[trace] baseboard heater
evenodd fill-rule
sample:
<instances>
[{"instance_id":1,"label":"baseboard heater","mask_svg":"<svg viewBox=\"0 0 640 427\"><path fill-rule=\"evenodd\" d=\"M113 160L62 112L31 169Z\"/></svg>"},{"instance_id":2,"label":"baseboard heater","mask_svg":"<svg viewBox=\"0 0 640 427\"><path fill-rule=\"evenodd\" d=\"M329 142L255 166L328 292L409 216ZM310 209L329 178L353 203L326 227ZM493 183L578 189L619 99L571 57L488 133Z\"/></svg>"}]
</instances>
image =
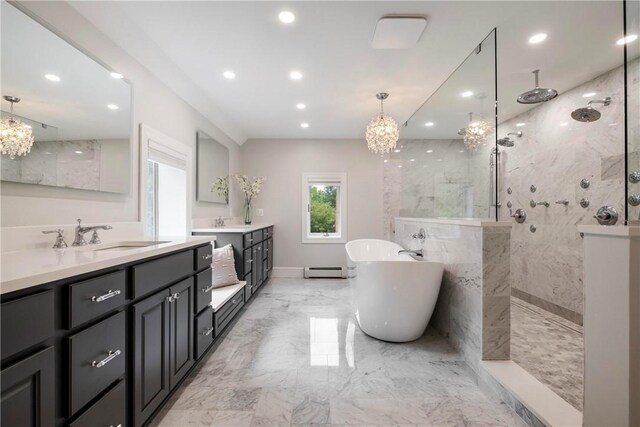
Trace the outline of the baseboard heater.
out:
<instances>
[{"instance_id":1,"label":"baseboard heater","mask_svg":"<svg viewBox=\"0 0 640 427\"><path fill-rule=\"evenodd\" d=\"M347 278L347 267L334 266L336 267L304 267L304 278L308 279L311 278Z\"/></svg>"}]
</instances>

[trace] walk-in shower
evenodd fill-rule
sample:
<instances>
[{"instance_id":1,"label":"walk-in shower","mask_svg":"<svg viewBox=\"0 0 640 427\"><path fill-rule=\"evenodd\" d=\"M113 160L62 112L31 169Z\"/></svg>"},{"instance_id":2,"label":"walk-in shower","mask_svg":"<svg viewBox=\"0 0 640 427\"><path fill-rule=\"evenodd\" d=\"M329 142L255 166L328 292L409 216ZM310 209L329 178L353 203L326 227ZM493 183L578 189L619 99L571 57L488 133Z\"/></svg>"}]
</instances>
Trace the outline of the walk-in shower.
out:
<instances>
[{"instance_id":1,"label":"walk-in shower","mask_svg":"<svg viewBox=\"0 0 640 427\"><path fill-rule=\"evenodd\" d=\"M611 97L607 97L601 100L593 100L589 101L586 107L576 109L571 113L571 117L575 120L581 122L593 122L601 118L601 112L597 110L591 105L595 103L603 104L603 106L609 106L611 103Z\"/></svg>"},{"instance_id":2,"label":"walk-in shower","mask_svg":"<svg viewBox=\"0 0 640 427\"><path fill-rule=\"evenodd\" d=\"M539 103L546 102L558 96L558 92L554 89L546 88L539 88L539 71L541 71L537 69L531 72L535 75L535 88L529 91L523 93L517 98L517 102L521 104L535 104Z\"/></svg>"}]
</instances>

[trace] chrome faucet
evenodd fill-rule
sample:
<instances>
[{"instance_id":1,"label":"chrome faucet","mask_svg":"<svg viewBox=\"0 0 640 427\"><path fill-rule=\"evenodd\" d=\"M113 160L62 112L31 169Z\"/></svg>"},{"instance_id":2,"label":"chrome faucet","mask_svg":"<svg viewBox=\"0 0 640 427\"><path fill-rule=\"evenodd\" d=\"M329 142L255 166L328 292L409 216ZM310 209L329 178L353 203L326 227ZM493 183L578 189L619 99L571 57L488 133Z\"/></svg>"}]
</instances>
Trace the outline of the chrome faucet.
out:
<instances>
[{"instance_id":1,"label":"chrome faucet","mask_svg":"<svg viewBox=\"0 0 640 427\"><path fill-rule=\"evenodd\" d=\"M77 219L78 224L75 228L75 238L71 246L83 246L88 245L84 238L84 235L89 232L93 231L93 234L89 244L97 244L101 243L101 242L97 233L98 229L108 230L113 228L109 225L104 225L84 227L81 224L81 219Z\"/></svg>"},{"instance_id":2,"label":"chrome faucet","mask_svg":"<svg viewBox=\"0 0 640 427\"><path fill-rule=\"evenodd\" d=\"M540 202L537 202L533 200L530 201L530 205L533 209L534 208L539 205L540 205L544 206L548 208L550 206L549 202L544 201Z\"/></svg>"},{"instance_id":3,"label":"chrome faucet","mask_svg":"<svg viewBox=\"0 0 640 427\"><path fill-rule=\"evenodd\" d=\"M66 248L68 246L64 239L63 235L64 231L63 229L57 229L55 230L50 230L42 231L43 234L46 234L57 233L55 244L53 246L54 249Z\"/></svg>"},{"instance_id":4,"label":"chrome faucet","mask_svg":"<svg viewBox=\"0 0 640 427\"><path fill-rule=\"evenodd\" d=\"M424 228L420 228L418 232L411 235L411 238L416 239L425 240L426 238L426 230L425 232Z\"/></svg>"},{"instance_id":5,"label":"chrome faucet","mask_svg":"<svg viewBox=\"0 0 640 427\"><path fill-rule=\"evenodd\" d=\"M398 251L398 254L405 253L406 253L419 257L423 257L423 249L418 249L420 250L402 250Z\"/></svg>"}]
</instances>

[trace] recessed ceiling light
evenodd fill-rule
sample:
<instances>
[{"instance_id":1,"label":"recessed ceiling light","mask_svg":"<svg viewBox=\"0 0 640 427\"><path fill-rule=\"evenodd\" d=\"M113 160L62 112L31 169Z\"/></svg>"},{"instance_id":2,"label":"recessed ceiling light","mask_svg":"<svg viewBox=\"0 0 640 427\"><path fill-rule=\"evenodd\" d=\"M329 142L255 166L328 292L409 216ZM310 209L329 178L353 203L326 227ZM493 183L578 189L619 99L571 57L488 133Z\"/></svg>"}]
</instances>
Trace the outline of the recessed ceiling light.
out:
<instances>
[{"instance_id":1,"label":"recessed ceiling light","mask_svg":"<svg viewBox=\"0 0 640 427\"><path fill-rule=\"evenodd\" d=\"M279 13L278 17L280 21L287 24L291 23L295 21L295 14L290 11L285 10Z\"/></svg>"},{"instance_id":2,"label":"recessed ceiling light","mask_svg":"<svg viewBox=\"0 0 640 427\"><path fill-rule=\"evenodd\" d=\"M303 128L308 128L309 126L309 124L305 122L304 122L299 125Z\"/></svg>"},{"instance_id":3,"label":"recessed ceiling light","mask_svg":"<svg viewBox=\"0 0 640 427\"><path fill-rule=\"evenodd\" d=\"M529 38L529 43L532 44L537 44L542 42L547 38L547 34L545 33L540 33L534 35Z\"/></svg>"},{"instance_id":4,"label":"recessed ceiling light","mask_svg":"<svg viewBox=\"0 0 640 427\"><path fill-rule=\"evenodd\" d=\"M589 92L582 95L583 98L587 98L595 96L597 94L594 92Z\"/></svg>"},{"instance_id":5,"label":"recessed ceiling light","mask_svg":"<svg viewBox=\"0 0 640 427\"><path fill-rule=\"evenodd\" d=\"M413 158L409 160L411 161L409 162L413 162L416 160Z\"/></svg>"},{"instance_id":6,"label":"recessed ceiling light","mask_svg":"<svg viewBox=\"0 0 640 427\"><path fill-rule=\"evenodd\" d=\"M112 110L117 110L120 108L117 105L113 104L108 104L107 107L108 108Z\"/></svg>"},{"instance_id":7,"label":"recessed ceiling light","mask_svg":"<svg viewBox=\"0 0 640 427\"><path fill-rule=\"evenodd\" d=\"M77 150L73 152L77 154L82 154L83 152L84 151Z\"/></svg>"},{"instance_id":8,"label":"recessed ceiling light","mask_svg":"<svg viewBox=\"0 0 640 427\"><path fill-rule=\"evenodd\" d=\"M384 159L383 162L386 163L388 162L388 159Z\"/></svg>"},{"instance_id":9,"label":"recessed ceiling light","mask_svg":"<svg viewBox=\"0 0 640 427\"><path fill-rule=\"evenodd\" d=\"M638 35L632 34L618 40L616 43L618 45L624 45L632 42L638 39Z\"/></svg>"},{"instance_id":10,"label":"recessed ceiling light","mask_svg":"<svg viewBox=\"0 0 640 427\"><path fill-rule=\"evenodd\" d=\"M466 151L464 150L459 150L460 153L464 153Z\"/></svg>"},{"instance_id":11,"label":"recessed ceiling light","mask_svg":"<svg viewBox=\"0 0 640 427\"><path fill-rule=\"evenodd\" d=\"M228 70L223 72L223 76L227 79L229 79L231 80L236 78L236 75L233 71L229 70Z\"/></svg>"},{"instance_id":12,"label":"recessed ceiling light","mask_svg":"<svg viewBox=\"0 0 640 427\"><path fill-rule=\"evenodd\" d=\"M294 80L298 80L302 79L303 76L301 72L297 71L291 71L290 74L290 78Z\"/></svg>"},{"instance_id":13,"label":"recessed ceiling light","mask_svg":"<svg viewBox=\"0 0 640 427\"><path fill-rule=\"evenodd\" d=\"M426 150L426 153L431 153L434 151L432 150Z\"/></svg>"},{"instance_id":14,"label":"recessed ceiling light","mask_svg":"<svg viewBox=\"0 0 640 427\"><path fill-rule=\"evenodd\" d=\"M402 165L398 165L398 168L402 168Z\"/></svg>"},{"instance_id":15,"label":"recessed ceiling light","mask_svg":"<svg viewBox=\"0 0 640 427\"><path fill-rule=\"evenodd\" d=\"M471 91L464 91L466 92L462 92L461 96L464 97L469 97L473 96L473 92Z\"/></svg>"},{"instance_id":16,"label":"recessed ceiling light","mask_svg":"<svg viewBox=\"0 0 640 427\"><path fill-rule=\"evenodd\" d=\"M59 76L52 74L45 74L44 78L45 77L48 80L55 82L59 82L61 80Z\"/></svg>"},{"instance_id":17,"label":"recessed ceiling light","mask_svg":"<svg viewBox=\"0 0 640 427\"><path fill-rule=\"evenodd\" d=\"M298 103L297 105L296 103L296 108L302 110L306 109L306 104L302 103Z\"/></svg>"},{"instance_id":18,"label":"recessed ceiling light","mask_svg":"<svg viewBox=\"0 0 640 427\"><path fill-rule=\"evenodd\" d=\"M434 123L432 122L427 122L426 121L425 126L430 127L434 126Z\"/></svg>"},{"instance_id":19,"label":"recessed ceiling light","mask_svg":"<svg viewBox=\"0 0 640 427\"><path fill-rule=\"evenodd\" d=\"M517 122L516 127L522 127L526 125L526 123L520 122L522 123L518 123Z\"/></svg>"},{"instance_id":20,"label":"recessed ceiling light","mask_svg":"<svg viewBox=\"0 0 640 427\"><path fill-rule=\"evenodd\" d=\"M123 79L124 76L121 74L117 72L111 72L110 75L112 78L117 79Z\"/></svg>"},{"instance_id":21,"label":"recessed ceiling light","mask_svg":"<svg viewBox=\"0 0 640 427\"><path fill-rule=\"evenodd\" d=\"M395 153L399 153L402 151L399 149L395 149L394 151Z\"/></svg>"},{"instance_id":22,"label":"recessed ceiling light","mask_svg":"<svg viewBox=\"0 0 640 427\"><path fill-rule=\"evenodd\" d=\"M564 122L560 123L560 126L567 126L568 124L568 122Z\"/></svg>"}]
</instances>

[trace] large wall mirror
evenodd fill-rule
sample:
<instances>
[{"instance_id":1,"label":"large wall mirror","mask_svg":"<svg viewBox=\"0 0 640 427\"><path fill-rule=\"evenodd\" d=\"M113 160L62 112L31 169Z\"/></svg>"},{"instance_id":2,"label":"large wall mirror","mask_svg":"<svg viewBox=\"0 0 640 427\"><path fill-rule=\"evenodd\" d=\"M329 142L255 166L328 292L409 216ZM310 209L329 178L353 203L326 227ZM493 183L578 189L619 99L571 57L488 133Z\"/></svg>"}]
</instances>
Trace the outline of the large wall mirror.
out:
<instances>
[{"instance_id":1,"label":"large wall mirror","mask_svg":"<svg viewBox=\"0 0 640 427\"><path fill-rule=\"evenodd\" d=\"M131 160L131 87L121 75L97 62L7 2L1 2L1 53L2 125L4 130L10 115L31 129L34 141L29 153L12 158L6 154L2 154L1 179L5 181L117 193L128 193L130 188ZM11 104L5 97L20 98L19 102L13 104L13 114L11 114Z\"/></svg>"},{"instance_id":2,"label":"large wall mirror","mask_svg":"<svg viewBox=\"0 0 640 427\"><path fill-rule=\"evenodd\" d=\"M227 147L219 143L203 132L197 131L197 200L201 201L229 205L229 151Z\"/></svg>"}]
</instances>

